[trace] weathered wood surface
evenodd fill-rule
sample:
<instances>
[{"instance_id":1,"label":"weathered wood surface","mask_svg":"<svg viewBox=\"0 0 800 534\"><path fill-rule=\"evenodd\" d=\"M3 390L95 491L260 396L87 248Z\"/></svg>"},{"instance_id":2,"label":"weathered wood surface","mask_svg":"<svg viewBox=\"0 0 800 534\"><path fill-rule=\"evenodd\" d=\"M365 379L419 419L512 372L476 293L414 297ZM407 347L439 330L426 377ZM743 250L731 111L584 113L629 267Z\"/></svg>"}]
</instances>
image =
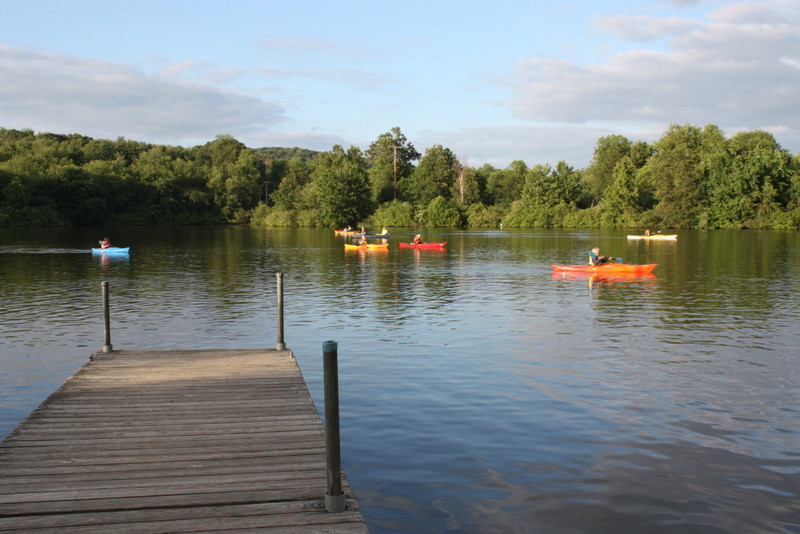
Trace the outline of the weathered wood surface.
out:
<instances>
[{"instance_id":1,"label":"weathered wood surface","mask_svg":"<svg viewBox=\"0 0 800 534\"><path fill-rule=\"evenodd\" d=\"M342 479L348 507L342 514L325 511L326 472L323 425L291 351L290 350L123 351L97 354L73 375L0 444L0 532L224 532L269 530L291 533L368 532L346 479Z\"/></svg>"}]
</instances>

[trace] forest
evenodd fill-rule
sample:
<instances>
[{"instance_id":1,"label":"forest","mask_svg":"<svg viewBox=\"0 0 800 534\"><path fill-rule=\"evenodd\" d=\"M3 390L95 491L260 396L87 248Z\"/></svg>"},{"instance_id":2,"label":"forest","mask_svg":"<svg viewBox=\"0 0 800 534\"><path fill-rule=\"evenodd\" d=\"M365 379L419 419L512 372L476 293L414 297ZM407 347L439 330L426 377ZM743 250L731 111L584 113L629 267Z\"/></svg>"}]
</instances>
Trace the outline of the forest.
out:
<instances>
[{"instance_id":1,"label":"forest","mask_svg":"<svg viewBox=\"0 0 800 534\"><path fill-rule=\"evenodd\" d=\"M379 136L368 148L334 146L330 151L320 152L299 148L249 148L231 136L221 135L206 144L189 148L144 143L120 138L114 141L75 134L59 134L0 128L0 226L67 226L249 224L262 226L479 227L600 228L800 228L800 154L793 155L781 147L770 133L759 130L738 133L728 138L718 126L673 125L654 143L630 140L618 134L599 138L588 167L577 170L565 162L528 164L518 159L501 170L488 164L475 168L463 165L449 148L437 144L419 153L397 126Z\"/></svg>"}]
</instances>

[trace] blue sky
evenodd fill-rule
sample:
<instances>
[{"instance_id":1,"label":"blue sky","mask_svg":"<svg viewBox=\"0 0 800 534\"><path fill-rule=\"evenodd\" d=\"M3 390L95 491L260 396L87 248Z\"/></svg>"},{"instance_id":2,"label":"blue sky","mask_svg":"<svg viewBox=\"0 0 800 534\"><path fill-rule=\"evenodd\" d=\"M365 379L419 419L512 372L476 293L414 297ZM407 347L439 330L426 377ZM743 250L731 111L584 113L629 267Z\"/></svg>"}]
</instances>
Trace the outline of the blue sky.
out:
<instances>
[{"instance_id":1,"label":"blue sky","mask_svg":"<svg viewBox=\"0 0 800 534\"><path fill-rule=\"evenodd\" d=\"M450 148L464 165L505 167L517 159L531 165L564 161L578 169L589 164L598 138L612 133L653 143L671 124L718 125L730 136L739 131L761 129L771 132L782 146L794 154L800 151L800 4L799 0L515 1L377 1L161 0L3 0L0 21L0 127L189 146L203 144L225 133L252 147L277 146L329 150L334 145L366 147L379 136L397 126L420 153L437 144Z\"/></svg>"}]
</instances>

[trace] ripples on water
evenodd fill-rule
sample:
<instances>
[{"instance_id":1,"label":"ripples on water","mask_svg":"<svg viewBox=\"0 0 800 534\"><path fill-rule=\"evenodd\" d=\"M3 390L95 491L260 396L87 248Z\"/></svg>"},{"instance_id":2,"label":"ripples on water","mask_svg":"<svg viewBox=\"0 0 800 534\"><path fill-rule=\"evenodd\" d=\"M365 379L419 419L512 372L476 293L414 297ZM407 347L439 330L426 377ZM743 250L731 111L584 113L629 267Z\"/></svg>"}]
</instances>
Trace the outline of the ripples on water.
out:
<instances>
[{"instance_id":1,"label":"ripples on water","mask_svg":"<svg viewBox=\"0 0 800 534\"><path fill-rule=\"evenodd\" d=\"M321 343L329 338L339 341L344 465L372 532L800 532L798 427L799 265L796 237L789 247L760 248L763 265L727 265L708 258L718 249L740 258L754 243L713 243L719 234L690 233L660 247L603 238L601 233L454 232L441 235L449 244L447 251L392 250L378 254L342 253L341 242L319 232L274 233L242 229L178 236L178 246L167 238L141 237L130 259L107 262L73 252L38 254L35 247L13 252L0 249L0 267L21 283L2 285L3 364L0 403L6 433L101 344L100 280L111 280L113 345L117 348L267 347L274 345L274 272L286 272L286 340L297 356L318 407L322 408ZM549 265L580 257L597 242L630 262L658 261L656 277L631 279L553 276ZM77 250L69 241L57 250Z\"/></svg>"}]
</instances>

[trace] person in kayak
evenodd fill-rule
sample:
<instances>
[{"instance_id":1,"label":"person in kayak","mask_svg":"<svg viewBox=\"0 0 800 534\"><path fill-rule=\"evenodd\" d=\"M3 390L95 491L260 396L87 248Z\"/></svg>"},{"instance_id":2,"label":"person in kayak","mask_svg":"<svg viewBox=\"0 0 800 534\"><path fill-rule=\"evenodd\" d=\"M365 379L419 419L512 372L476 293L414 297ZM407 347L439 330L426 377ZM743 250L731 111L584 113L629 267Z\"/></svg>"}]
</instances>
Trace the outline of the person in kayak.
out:
<instances>
[{"instance_id":1,"label":"person in kayak","mask_svg":"<svg viewBox=\"0 0 800 534\"><path fill-rule=\"evenodd\" d=\"M111 247L111 245L110 241L108 237L104 237L99 243L100 243L100 247L103 249L107 249Z\"/></svg>"},{"instance_id":2,"label":"person in kayak","mask_svg":"<svg viewBox=\"0 0 800 534\"><path fill-rule=\"evenodd\" d=\"M423 239L422 239L420 234L418 234L414 237L413 241L413 245L414 244L418 245L424 243Z\"/></svg>"},{"instance_id":3,"label":"person in kayak","mask_svg":"<svg viewBox=\"0 0 800 534\"><path fill-rule=\"evenodd\" d=\"M382 229L380 236L381 235L387 235L389 233L385 226Z\"/></svg>"},{"instance_id":4,"label":"person in kayak","mask_svg":"<svg viewBox=\"0 0 800 534\"><path fill-rule=\"evenodd\" d=\"M589 253L589 263L592 265L597 265L606 263L610 261L610 258L601 255L599 247L594 247Z\"/></svg>"}]
</instances>

